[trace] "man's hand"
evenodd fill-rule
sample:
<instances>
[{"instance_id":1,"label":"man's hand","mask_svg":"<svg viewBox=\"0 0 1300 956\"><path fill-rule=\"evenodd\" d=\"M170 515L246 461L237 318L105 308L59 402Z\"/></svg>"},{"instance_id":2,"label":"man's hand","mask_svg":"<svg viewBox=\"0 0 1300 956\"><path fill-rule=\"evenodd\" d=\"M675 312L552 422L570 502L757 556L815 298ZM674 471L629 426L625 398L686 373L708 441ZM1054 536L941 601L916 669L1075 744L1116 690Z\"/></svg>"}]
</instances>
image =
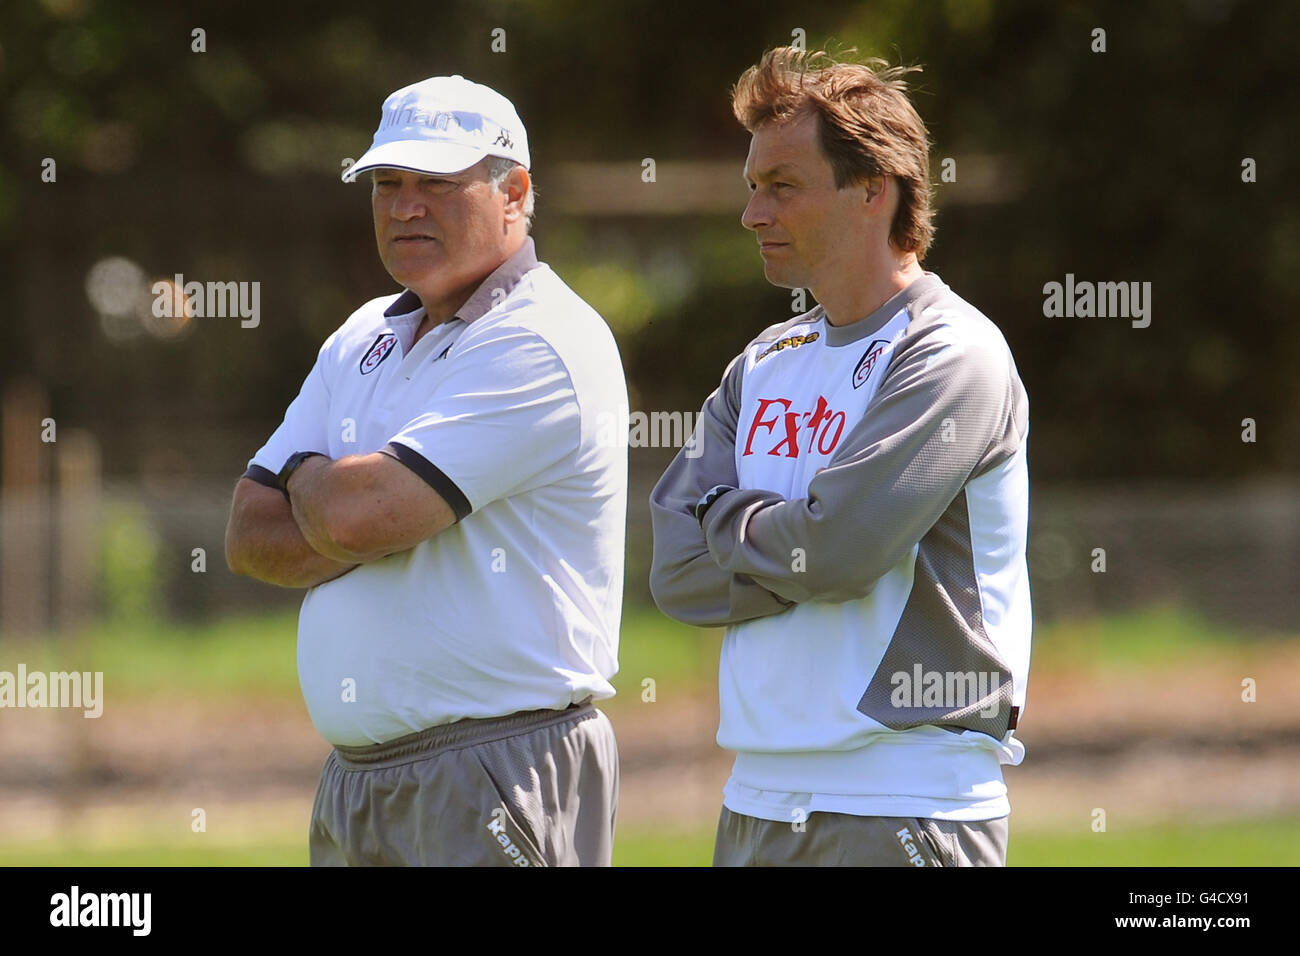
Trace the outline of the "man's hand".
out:
<instances>
[{"instance_id":1,"label":"man's hand","mask_svg":"<svg viewBox=\"0 0 1300 956\"><path fill-rule=\"evenodd\" d=\"M425 480L396 459L381 452L332 460L323 456L310 457L294 471L288 483L293 517L306 543L322 555L342 563L366 563L411 548L457 523L453 509Z\"/></svg>"},{"instance_id":2,"label":"man's hand","mask_svg":"<svg viewBox=\"0 0 1300 956\"><path fill-rule=\"evenodd\" d=\"M236 486L226 536L225 546L227 563L233 572L283 587L308 588L341 576L356 567L356 562L338 561L323 556L306 541L293 518L289 503L280 491L243 477Z\"/></svg>"}]
</instances>

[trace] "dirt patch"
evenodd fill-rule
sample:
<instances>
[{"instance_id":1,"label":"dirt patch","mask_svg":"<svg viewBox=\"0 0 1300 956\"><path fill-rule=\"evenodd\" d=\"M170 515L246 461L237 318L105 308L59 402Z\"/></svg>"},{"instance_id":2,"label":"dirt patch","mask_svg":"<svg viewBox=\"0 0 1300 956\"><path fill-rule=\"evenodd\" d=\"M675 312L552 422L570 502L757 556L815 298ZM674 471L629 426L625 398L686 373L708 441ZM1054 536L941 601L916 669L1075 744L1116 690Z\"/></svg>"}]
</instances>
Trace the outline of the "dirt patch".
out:
<instances>
[{"instance_id":1,"label":"dirt patch","mask_svg":"<svg viewBox=\"0 0 1300 956\"><path fill-rule=\"evenodd\" d=\"M1023 766L1005 769L1017 827L1088 828L1096 808L1106 809L1111 829L1159 820L1196 820L1300 813L1300 646L1197 655L1176 666L1032 674L1029 701L1018 733L1029 751ZM315 732L301 703L156 699L107 704L103 718L87 720L74 711L5 710L0 720L0 838L63 831L92 816L111 831L112 807L156 808L177 826L188 827L188 807L260 804L277 808L266 820L306 820L328 746ZM717 699L710 691L644 705L635 699L612 702L607 708L619 739L622 775L620 819L622 825L709 828L716 820L732 757L716 746ZM1255 703L1242 701L1242 678L1257 680Z\"/></svg>"}]
</instances>

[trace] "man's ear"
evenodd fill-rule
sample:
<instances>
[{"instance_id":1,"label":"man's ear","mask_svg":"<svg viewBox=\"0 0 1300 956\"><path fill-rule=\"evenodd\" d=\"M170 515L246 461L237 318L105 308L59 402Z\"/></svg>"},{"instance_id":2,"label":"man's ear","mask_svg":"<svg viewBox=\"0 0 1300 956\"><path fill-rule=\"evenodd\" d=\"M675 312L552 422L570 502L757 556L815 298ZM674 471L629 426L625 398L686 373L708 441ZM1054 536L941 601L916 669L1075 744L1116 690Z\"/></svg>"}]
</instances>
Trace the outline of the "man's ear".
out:
<instances>
[{"instance_id":1,"label":"man's ear","mask_svg":"<svg viewBox=\"0 0 1300 956\"><path fill-rule=\"evenodd\" d=\"M887 177L883 175L868 176L861 184L864 189L864 193L865 201L869 204L874 202L886 192L886 187Z\"/></svg>"},{"instance_id":2,"label":"man's ear","mask_svg":"<svg viewBox=\"0 0 1300 956\"><path fill-rule=\"evenodd\" d=\"M521 165L515 165L509 172L501 186L506 195L506 216L508 221L512 221L516 218L523 218L524 202L531 187L531 179L528 171Z\"/></svg>"}]
</instances>

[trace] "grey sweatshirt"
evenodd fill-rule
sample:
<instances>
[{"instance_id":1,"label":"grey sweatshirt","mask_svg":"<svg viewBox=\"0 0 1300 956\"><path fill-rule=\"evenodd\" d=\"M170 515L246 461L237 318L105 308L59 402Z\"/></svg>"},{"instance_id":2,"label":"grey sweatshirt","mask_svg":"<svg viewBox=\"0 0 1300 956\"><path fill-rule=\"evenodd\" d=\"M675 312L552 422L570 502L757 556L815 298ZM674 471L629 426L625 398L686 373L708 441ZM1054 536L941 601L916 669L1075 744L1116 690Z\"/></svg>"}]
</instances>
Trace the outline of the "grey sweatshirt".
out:
<instances>
[{"instance_id":1,"label":"grey sweatshirt","mask_svg":"<svg viewBox=\"0 0 1300 956\"><path fill-rule=\"evenodd\" d=\"M930 272L862 320L840 328L827 324L821 307L764 331L728 366L720 387L706 401L693 437L651 493L654 546L651 590L663 613L690 624L726 627L720 671L721 745L739 751L726 802L732 810L782 820L793 799L858 813L980 819L1009 813L999 764L1020 762L1024 748L1011 734L1026 692L1031 624L1026 565L1028 401L1005 340L992 323ZM701 527L693 512L702 495L717 485L733 487L709 508Z\"/></svg>"}]
</instances>

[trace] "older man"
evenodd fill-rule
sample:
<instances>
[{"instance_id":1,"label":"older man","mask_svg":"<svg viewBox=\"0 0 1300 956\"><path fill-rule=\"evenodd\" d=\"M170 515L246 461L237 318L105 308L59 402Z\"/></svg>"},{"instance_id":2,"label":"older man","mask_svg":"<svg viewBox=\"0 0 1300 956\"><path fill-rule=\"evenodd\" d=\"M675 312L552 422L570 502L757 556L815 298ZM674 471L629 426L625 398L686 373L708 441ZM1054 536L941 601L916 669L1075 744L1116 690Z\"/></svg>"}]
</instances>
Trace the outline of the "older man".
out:
<instances>
[{"instance_id":1,"label":"older man","mask_svg":"<svg viewBox=\"0 0 1300 956\"><path fill-rule=\"evenodd\" d=\"M627 394L615 341L601 317L536 258L529 228L533 200L526 132L511 102L488 88L454 76L427 79L388 96L372 146L343 178L369 172L379 258L404 291L363 304L326 342L281 425L251 460L235 491L225 549L231 569L274 584L308 588L299 619L298 662L301 685L313 724L334 747L325 764L311 820L312 865L379 864L608 865L619 786L616 744L608 720L591 702L612 696L621 608L627 471L626 448L599 438L602 415L626 415Z\"/></svg>"},{"instance_id":2,"label":"older man","mask_svg":"<svg viewBox=\"0 0 1300 956\"><path fill-rule=\"evenodd\" d=\"M1018 763L1025 752L1012 733L1026 694L1031 610L1025 561L1028 482L1026 464L1027 398L998 327L920 265L932 237L926 129L905 95L903 72L784 48L770 52L737 83L732 110L752 137L744 173L752 195L741 222L756 238L769 283L812 291L818 307L762 331L727 368L720 388L706 401L690 455L680 453L653 491L653 594L664 612L685 622L726 627L720 665L721 745L738 751L718 827L716 864L999 865L1005 862L1009 805L1000 765Z\"/></svg>"}]
</instances>

